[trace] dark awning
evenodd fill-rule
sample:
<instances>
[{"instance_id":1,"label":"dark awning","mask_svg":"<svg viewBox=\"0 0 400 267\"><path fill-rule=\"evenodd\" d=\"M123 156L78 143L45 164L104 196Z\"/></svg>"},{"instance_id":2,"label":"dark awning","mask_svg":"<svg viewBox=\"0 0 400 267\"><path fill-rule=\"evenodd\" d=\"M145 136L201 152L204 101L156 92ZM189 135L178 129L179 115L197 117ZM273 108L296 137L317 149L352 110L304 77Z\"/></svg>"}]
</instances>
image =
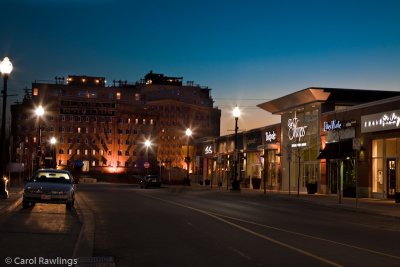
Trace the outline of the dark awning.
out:
<instances>
[{"instance_id":1,"label":"dark awning","mask_svg":"<svg viewBox=\"0 0 400 267\"><path fill-rule=\"evenodd\" d=\"M317 159L343 159L349 157L353 157L353 154L352 139L347 139L340 142L330 143L326 143L325 147L322 151L321 150Z\"/></svg>"}]
</instances>

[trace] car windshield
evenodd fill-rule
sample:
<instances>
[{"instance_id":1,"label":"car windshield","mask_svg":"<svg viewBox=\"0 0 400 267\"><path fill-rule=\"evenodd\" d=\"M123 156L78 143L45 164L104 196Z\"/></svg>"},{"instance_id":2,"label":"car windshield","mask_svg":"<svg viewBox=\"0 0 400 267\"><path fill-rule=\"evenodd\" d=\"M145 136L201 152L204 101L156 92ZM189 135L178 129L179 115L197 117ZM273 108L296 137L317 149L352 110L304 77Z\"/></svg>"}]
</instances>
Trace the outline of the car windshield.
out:
<instances>
[{"instance_id":1,"label":"car windshield","mask_svg":"<svg viewBox=\"0 0 400 267\"><path fill-rule=\"evenodd\" d=\"M72 182L71 178L68 173L41 171L43 172L39 172L35 173L31 180L34 182L42 182L59 183L63 183L68 184L72 183Z\"/></svg>"}]
</instances>

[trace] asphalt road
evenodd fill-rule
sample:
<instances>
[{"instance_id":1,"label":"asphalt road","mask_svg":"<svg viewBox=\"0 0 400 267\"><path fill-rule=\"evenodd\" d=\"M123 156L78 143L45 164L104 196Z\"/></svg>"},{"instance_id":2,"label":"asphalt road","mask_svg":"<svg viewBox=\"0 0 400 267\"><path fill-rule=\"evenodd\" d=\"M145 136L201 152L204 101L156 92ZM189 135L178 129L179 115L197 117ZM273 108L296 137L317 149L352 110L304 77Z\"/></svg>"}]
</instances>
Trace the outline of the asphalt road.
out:
<instances>
[{"instance_id":1,"label":"asphalt road","mask_svg":"<svg viewBox=\"0 0 400 267\"><path fill-rule=\"evenodd\" d=\"M76 242L80 232L81 227L81 223L75 210L66 210L65 205L37 204L32 208L28 209L22 209L21 205L15 210L9 214L5 214L0 217L0 266L46 266L42 263L48 263L50 259L68 264L71 262ZM49 267L54 265L45 264Z\"/></svg>"},{"instance_id":2,"label":"asphalt road","mask_svg":"<svg viewBox=\"0 0 400 267\"><path fill-rule=\"evenodd\" d=\"M302 202L262 196L212 190L182 190L178 188L144 189L129 185L101 184L82 185L79 188L79 195L84 201L85 205L93 214L94 240L93 255L100 257L114 257L117 266L400 266L400 225L398 220L394 219L317 206Z\"/></svg>"}]
</instances>

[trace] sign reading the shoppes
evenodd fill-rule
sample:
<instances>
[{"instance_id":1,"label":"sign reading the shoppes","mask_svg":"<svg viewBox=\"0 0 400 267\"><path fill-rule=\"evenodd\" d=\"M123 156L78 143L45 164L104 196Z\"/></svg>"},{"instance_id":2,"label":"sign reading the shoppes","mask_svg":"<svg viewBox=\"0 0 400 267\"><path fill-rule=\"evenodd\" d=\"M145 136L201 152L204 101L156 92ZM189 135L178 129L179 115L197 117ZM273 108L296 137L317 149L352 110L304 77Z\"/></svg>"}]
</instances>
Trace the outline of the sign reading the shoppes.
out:
<instances>
[{"instance_id":1,"label":"sign reading the shoppes","mask_svg":"<svg viewBox=\"0 0 400 267\"><path fill-rule=\"evenodd\" d=\"M323 130L326 132L328 131L332 131L342 129L342 122L337 120L333 120L329 122L324 122Z\"/></svg>"},{"instance_id":2,"label":"sign reading the shoppes","mask_svg":"<svg viewBox=\"0 0 400 267\"><path fill-rule=\"evenodd\" d=\"M269 132L268 130L265 134L265 138L266 142L272 142L276 141L276 135L275 131Z\"/></svg>"},{"instance_id":3,"label":"sign reading the shoppes","mask_svg":"<svg viewBox=\"0 0 400 267\"><path fill-rule=\"evenodd\" d=\"M306 130L307 126L299 126L299 120L297 117L296 112L294 118L288 120L288 126L289 128L288 133L288 137L290 141L294 140L300 142L301 142L301 140L306 134Z\"/></svg>"},{"instance_id":4,"label":"sign reading the shoppes","mask_svg":"<svg viewBox=\"0 0 400 267\"><path fill-rule=\"evenodd\" d=\"M369 115L363 116L361 118L361 132L363 133L379 131L398 129L400 128L400 110L395 110L397 111L390 111L388 112Z\"/></svg>"}]
</instances>

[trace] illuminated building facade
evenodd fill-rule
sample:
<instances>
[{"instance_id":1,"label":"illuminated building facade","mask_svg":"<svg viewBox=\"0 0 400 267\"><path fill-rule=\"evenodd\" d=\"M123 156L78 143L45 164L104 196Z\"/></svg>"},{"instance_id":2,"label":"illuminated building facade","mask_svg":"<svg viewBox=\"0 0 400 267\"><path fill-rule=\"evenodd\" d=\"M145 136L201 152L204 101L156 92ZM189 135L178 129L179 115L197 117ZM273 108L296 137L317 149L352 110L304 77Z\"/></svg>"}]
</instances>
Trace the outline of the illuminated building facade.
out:
<instances>
[{"instance_id":1,"label":"illuminated building facade","mask_svg":"<svg viewBox=\"0 0 400 267\"><path fill-rule=\"evenodd\" d=\"M115 173L143 173L145 162L150 162L148 171L155 172L159 170L159 162L169 162L170 166L185 167L181 164L187 142L186 137L181 137L187 127L202 126L201 130L195 132L195 138L204 134L219 134L220 110L212 108L213 102L208 89L195 86L191 83L187 86L182 86L182 80L150 72L141 82L129 84L125 81L113 81L113 85L107 86L104 77L70 76L65 80L57 77L55 82L34 82L30 93L26 94L23 102L12 105L13 161L23 163L30 172L37 166L37 161L42 165L73 169L82 165L83 171ZM40 118L33 112L41 104L46 113ZM151 140L151 146L147 148L143 145L146 140ZM53 136L58 141L52 145L49 140Z\"/></svg>"}]
</instances>

